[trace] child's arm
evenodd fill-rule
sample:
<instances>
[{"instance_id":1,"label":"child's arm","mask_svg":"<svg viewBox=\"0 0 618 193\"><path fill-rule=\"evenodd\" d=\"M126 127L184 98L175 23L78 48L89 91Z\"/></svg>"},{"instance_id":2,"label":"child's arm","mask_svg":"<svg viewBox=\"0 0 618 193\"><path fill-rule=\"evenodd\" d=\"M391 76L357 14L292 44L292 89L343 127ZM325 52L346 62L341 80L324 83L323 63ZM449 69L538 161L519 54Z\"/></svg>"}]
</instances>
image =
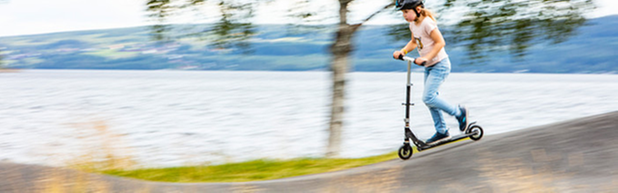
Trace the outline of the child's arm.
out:
<instances>
[{"instance_id":1,"label":"child's arm","mask_svg":"<svg viewBox=\"0 0 618 193\"><path fill-rule=\"evenodd\" d=\"M440 51L441 49L445 47L445 42L443 37L441 33L437 27L436 29L432 30L430 34L430 36L435 43L434 42L434 46L430 52L425 56L418 58L420 60L428 61L428 59L431 59L435 58Z\"/></svg>"},{"instance_id":2,"label":"child's arm","mask_svg":"<svg viewBox=\"0 0 618 193\"><path fill-rule=\"evenodd\" d=\"M414 39L413 33L411 37L411 39L406 45L405 47L400 50L394 52L393 55L394 58L399 58L400 55L405 55L416 48L417 47L417 43Z\"/></svg>"}]
</instances>

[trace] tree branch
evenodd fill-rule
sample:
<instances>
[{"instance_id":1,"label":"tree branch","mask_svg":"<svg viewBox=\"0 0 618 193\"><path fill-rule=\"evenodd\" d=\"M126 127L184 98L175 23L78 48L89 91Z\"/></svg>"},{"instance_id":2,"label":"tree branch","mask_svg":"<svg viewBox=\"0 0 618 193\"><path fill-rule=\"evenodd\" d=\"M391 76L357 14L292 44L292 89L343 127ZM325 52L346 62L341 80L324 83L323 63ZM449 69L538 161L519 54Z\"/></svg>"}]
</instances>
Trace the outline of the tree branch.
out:
<instances>
[{"instance_id":1,"label":"tree branch","mask_svg":"<svg viewBox=\"0 0 618 193\"><path fill-rule=\"evenodd\" d=\"M391 3L387 5L383 7L383 8L376 12L372 14L360 22L360 23L352 25L353 29L353 31L355 31L366 22L368 21L378 14L390 8L395 5L395 3Z\"/></svg>"}]
</instances>

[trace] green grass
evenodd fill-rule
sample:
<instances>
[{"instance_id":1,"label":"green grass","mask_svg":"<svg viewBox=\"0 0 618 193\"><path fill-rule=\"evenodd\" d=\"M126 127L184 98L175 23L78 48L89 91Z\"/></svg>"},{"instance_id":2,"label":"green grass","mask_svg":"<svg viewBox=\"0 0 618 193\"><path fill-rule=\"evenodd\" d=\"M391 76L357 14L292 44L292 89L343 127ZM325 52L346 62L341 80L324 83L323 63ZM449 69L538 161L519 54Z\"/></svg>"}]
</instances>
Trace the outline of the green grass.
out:
<instances>
[{"instance_id":1,"label":"green grass","mask_svg":"<svg viewBox=\"0 0 618 193\"><path fill-rule=\"evenodd\" d=\"M207 166L196 166L165 168L154 168L131 170L111 170L103 171L102 173L116 176L133 178L152 181L189 183L194 182L241 182L267 180L277 179L305 175L343 170L352 168L381 162L397 158L397 152L393 152L387 154L363 158L339 158L335 159L321 158L303 158L287 160L269 160L265 159L236 163Z\"/></svg>"}]
</instances>

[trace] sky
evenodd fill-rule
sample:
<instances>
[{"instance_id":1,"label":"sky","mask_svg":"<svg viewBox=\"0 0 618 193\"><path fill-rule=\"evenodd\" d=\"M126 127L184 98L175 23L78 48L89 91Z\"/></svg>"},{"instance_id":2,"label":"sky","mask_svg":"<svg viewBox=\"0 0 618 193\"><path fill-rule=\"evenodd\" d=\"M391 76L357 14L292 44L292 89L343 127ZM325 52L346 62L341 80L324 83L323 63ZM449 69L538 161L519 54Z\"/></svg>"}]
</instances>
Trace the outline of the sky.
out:
<instances>
[{"instance_id":1,"label":"sky","mask_svg":"<svg viewBox=\"0 0 618 193\"><path fill-rule=\"evenodd\" d=\"M153 24L146 15L144 4L145 0L107 0L103 1L85 0L0 0L0 37L69 31L131 27ZM284 23L295 22L283 17L290 5L273 6L278 4L268 4L262 6L256 14L255 23ZM368 10L353 12L351 18L362 18L367 17L361 12L370 13L380 9L382 5L391 2L386 0L382 1L376 7L376 0L356 1L357 3L350 7L354 10ZM589 17L593 18L618 14L618 0L596 0L598 7ZM391 23L399 21L384 15L371 20L370 24ZM200 12L203 18L214 18L209 16L219 13L214 9L203 8ZM336 6L321 6L317 4L312 10L325 10L336 13ZM195 17L183 17L178 16L174 21L185 23L195 22ZM316 0L312 2L324 2L328 3L336 0ZM332 20L337 18L329 18Z\"/></svg>"}]
</instances>

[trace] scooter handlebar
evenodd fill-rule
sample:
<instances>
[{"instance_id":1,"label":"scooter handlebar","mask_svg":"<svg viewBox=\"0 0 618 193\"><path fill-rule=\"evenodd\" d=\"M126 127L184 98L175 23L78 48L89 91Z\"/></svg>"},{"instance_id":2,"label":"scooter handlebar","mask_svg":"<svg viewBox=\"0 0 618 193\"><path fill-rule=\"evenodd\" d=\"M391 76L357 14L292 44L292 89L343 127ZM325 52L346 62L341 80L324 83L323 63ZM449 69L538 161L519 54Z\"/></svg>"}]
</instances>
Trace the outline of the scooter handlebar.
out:
<instances>
[{"instance_id":1,"label":"scooter handlebar","mask_svg":"<svg viewBox=\"0 0 618 193\"><path fill-rule=\"evenodd\" d=\"M415 62L415 58L410 57L402 55L399 55L399 57L397 59L410 62L414 63ZM426 61L422 63L421 66L425 66L426 62Z\"/></svg>"}]
</instances>

